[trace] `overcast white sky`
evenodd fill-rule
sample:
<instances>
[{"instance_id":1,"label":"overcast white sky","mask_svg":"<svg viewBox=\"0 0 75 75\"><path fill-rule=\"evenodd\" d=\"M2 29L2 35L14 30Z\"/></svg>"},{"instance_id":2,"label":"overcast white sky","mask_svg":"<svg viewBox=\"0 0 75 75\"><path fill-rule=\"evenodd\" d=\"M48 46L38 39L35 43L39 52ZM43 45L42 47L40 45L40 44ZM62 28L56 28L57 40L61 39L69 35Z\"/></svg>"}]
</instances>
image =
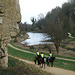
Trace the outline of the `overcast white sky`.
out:
<instances>
[{"instance_id":1,"label":"overcast white sky","mask_svg":"<svg viewBox=\"0 0 75 75\"><path fill-rule=\"evenodd\" d=\"M45 15L48 11L50 11L57 6L60 6L61 7L63 3L69 1L67 0L19 0L21 13L22 16L21 21L22 23L27 22L27 23L31 23L31 17L38 18L38 15L42 13L43 14Z\"/></svg>"}]
</instances>

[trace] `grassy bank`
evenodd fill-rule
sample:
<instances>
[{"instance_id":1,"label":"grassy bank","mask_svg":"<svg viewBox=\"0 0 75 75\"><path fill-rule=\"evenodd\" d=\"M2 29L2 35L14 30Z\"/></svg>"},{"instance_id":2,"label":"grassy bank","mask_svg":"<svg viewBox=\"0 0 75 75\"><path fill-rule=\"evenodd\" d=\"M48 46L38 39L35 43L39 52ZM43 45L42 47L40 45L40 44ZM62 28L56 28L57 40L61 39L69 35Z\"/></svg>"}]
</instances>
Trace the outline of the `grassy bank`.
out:
<instances>
[{"instance_id":1,"label":"grassy bank","mask_svg":"<svg viewBox=\"0 0 75 75\"><path fill-rule=\"evenodd\" d=\"M70 70L75 71L75 62L64 60L56 59L54 63L54 66L57 67L66 69Z\"/></svg>"},{"instance_id":2,"label":"grassy bank","mask_svg":"<svg viewBox=\"0 0 75 75\"><path fill-rule=\"evenodd\" d=\"M28 53L20 51L19 51L8 46L8 54L18 57L24 59L33 61L35 56L36 55Z\"/></svg>"},{"instance_id":3,"label":"grassy bank","mask_svg":"<svg viewBox=\"0 0 75 75\"><path fill-rule=\"evenodd\" d=\"M32 61L34 60L35 54L26 53L21 51L19 51L8 46L8 53L11 55L24 59ZM56 59L54 63L54 66L66 69L70 70L75 71L75 62L71 61L62 60Z\"/></svg>"},{"instance_id":4,"label":"grassy bank","mask_svg":"<svg viewBox=\"0 0 75 75\"><path fill-rule=\"evenodd\" d=\"M8 62L9 60L8 66L10 67L3 69L5 68L1 68L0 66L0 75L52 75L52 74L45 72L42 71L35 67L36 66L30 65L28 64L20 61L16 59L9 57L9 58Z\"/></svg>"},{"instance_id":5,"label":"grassy bank","mask_svg":"<svg viewBox=\"0 0 75 75\"><path fill-rule=\"evenodd\" d=\"M30 49L25 49L21 47L15 45L11 42L10 44L15 47L21 49L32 52L36 53L36 51L28 50Z\"/></svg>"},{"instance_id":6,"label":"grassy bank","mask_svg":"<svg viewBox=\"0 0 75 75\"><path fill-rule=\"evenodd\" d=\"M15 45L11 42L10 44L17 48L21 49L32 52L36 53L36 51L34 51L26 49L23 48ZM75 60L75 58L62 56L58 55L54 55L55 57L59 57L64 58ZM48 55L48 53L45 54Z\"/></svg>"}]
</instances>

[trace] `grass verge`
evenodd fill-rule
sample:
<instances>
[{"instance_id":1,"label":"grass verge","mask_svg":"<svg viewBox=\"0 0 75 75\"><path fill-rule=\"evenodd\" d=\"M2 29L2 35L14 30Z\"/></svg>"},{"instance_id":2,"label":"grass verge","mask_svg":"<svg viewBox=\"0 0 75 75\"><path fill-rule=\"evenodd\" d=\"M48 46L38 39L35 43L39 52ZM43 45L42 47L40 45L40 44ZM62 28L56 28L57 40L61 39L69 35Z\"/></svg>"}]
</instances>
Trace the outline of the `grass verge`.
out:
<instances>
[{"instance_id":1,"label":"grass verge","mask_svg":"<svg viewBox=\"0 0 75 75\"><path fill-rule=\"evenodd\" d=\"M19 51L8 46L8 52L9 54L14 56L17 57L27 60L33 61L35 56L35 54L26 53L21 51ZM62 60L56 59L54 63L54 66L66 69L70 70L75 71L75 62L73 61Z\"/></svg>"},{"instance_id":2,"label":"grass verge","mask_svg":"<svg viewBox=\"0 0 75 75\"><path fill-rule=\"evenodd\" d=\"M20 47L15 45L11 42L10 44L17 48L21 49L32 52L36 53L36 51L34 51L26 49ZM54 55L55 57L59 57L64 58L75 60L75 58L62 56L58 55ZM49 55L47 52L46 55Z\"/></svg>"},{"instance_id":3,"label":"grass verge","mask_svg":"<svg viewBox=\"0 0 75 75\"><path fill-rule=\"evenodd\" d=\"M54 63L54 66L57 67L66 69L70 70L75 71L75 65L74 67L75 63L75 62L64 60L56 59Z\"/></svg>"},{"instance_id":4,"label":"grass verge","mask_svg":"<svg viewBox=\"0 0 75 75\"><path fill-rule=\"evenodd\" d=\"M0 75L52 75L52 74L45 72L39 69L32 65L25 63L13 58L9 57L9 58L8 62L9 60L8 66L10 67L6 68L1 68L0 66Z\"/></svg>"},{"instance_id":5,"label":"grass verge","mask_svg":"<svg viewBox=\"0 0 75 75\"><path fill-rule=\"evenodd\" d=\"M33 61L35 56L35 54L32 54L20 51L17 50L8 46L8 54L18 57L24 59Z\"/></svg>"},{"instance_id":6,"label":"grass verge","mask_svg":"<svg viewBox=\"0 0 75 75\"><path fill-rule=\"evenodd\" d=\"M15 45L11 42L10 44L15 47L20 49L32 52L36 53L36 51L28 50L30 49L25 49L21 47Z\"/></svg>"}]
</instances>

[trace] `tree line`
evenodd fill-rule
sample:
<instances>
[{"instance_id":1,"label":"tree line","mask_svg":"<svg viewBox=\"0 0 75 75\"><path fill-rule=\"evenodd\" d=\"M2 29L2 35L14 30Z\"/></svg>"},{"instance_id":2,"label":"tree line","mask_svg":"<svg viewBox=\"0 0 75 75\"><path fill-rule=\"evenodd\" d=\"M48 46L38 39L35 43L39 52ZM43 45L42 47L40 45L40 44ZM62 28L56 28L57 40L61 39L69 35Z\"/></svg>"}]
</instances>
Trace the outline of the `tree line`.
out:
<instances>
[{"instance_id":1,"label":"tree line","mask_svg":"<svg viewBox=\"0 0 75 75\"><path fill-rule=\"evenodd\" d=\"M34 26L33 24L35 30L35 28L39 28L40 31L41 29L41 31L46 33L50 35L51 39L51 40L54 44L56 48L57 53L59 53L59 50L60 44L62 41L63 40L68 36L68 32L70 32L74 37L75 35L75 0L69 0L69 2L63 4L62 7L57 7L53 9L51 10L53 11L48 12L44 18L40 18L39 20L35 22L33 20L34 24L33 22Z\"/></svg>"},{"instance_id":2,"label":"tree line","mask_svg":"<svg viewBox=\"0 0 75 75\"><path fill-rule=\"evenodd\" d=\"M75 0L69 0L69 2L63 4L62 7L59 7L59 6L53 9L51 10L53 11L49 11L46 15L45 17L42 17L38 20L37 21L34 17L30 20L32 21L32 25L30 25L30 28L27 28L28 25L24 24L25 25L21 24L20 27L20 28L23 32L23 30L28 30L29 29L31 31L36 31L41 30L39 31L44 32L48 34L49 36L50 34L51 40L54 44L56 48L57 54L59 53L59 48L62 41L66 38L67 38L68 34L69 31L74 37L75 35Z\"/></svg>"}]
</instances>

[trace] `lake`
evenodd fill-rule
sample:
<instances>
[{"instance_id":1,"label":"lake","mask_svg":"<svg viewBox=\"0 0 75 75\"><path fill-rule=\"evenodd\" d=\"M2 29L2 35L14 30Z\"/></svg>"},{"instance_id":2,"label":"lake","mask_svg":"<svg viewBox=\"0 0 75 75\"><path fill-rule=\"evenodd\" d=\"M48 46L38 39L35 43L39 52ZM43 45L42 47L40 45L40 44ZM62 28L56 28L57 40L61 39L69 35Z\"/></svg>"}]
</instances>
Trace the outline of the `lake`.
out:
<instances>
[{"instance_id":1,"label":"lake","mask_svg":"<svg viewBox=\"0 0 75 75\"><path fill-rule=\"evenodd\" d=\"M22 44L26 44L25 43L29 46L29 45L33 45L44 44L52 44L52 42L44 42L51 39L52 38L48 37L50 36L45 33L39 33L27 32L27 33L29 36L29 38L21 42Z\"/></svg>"}]
</instances>

